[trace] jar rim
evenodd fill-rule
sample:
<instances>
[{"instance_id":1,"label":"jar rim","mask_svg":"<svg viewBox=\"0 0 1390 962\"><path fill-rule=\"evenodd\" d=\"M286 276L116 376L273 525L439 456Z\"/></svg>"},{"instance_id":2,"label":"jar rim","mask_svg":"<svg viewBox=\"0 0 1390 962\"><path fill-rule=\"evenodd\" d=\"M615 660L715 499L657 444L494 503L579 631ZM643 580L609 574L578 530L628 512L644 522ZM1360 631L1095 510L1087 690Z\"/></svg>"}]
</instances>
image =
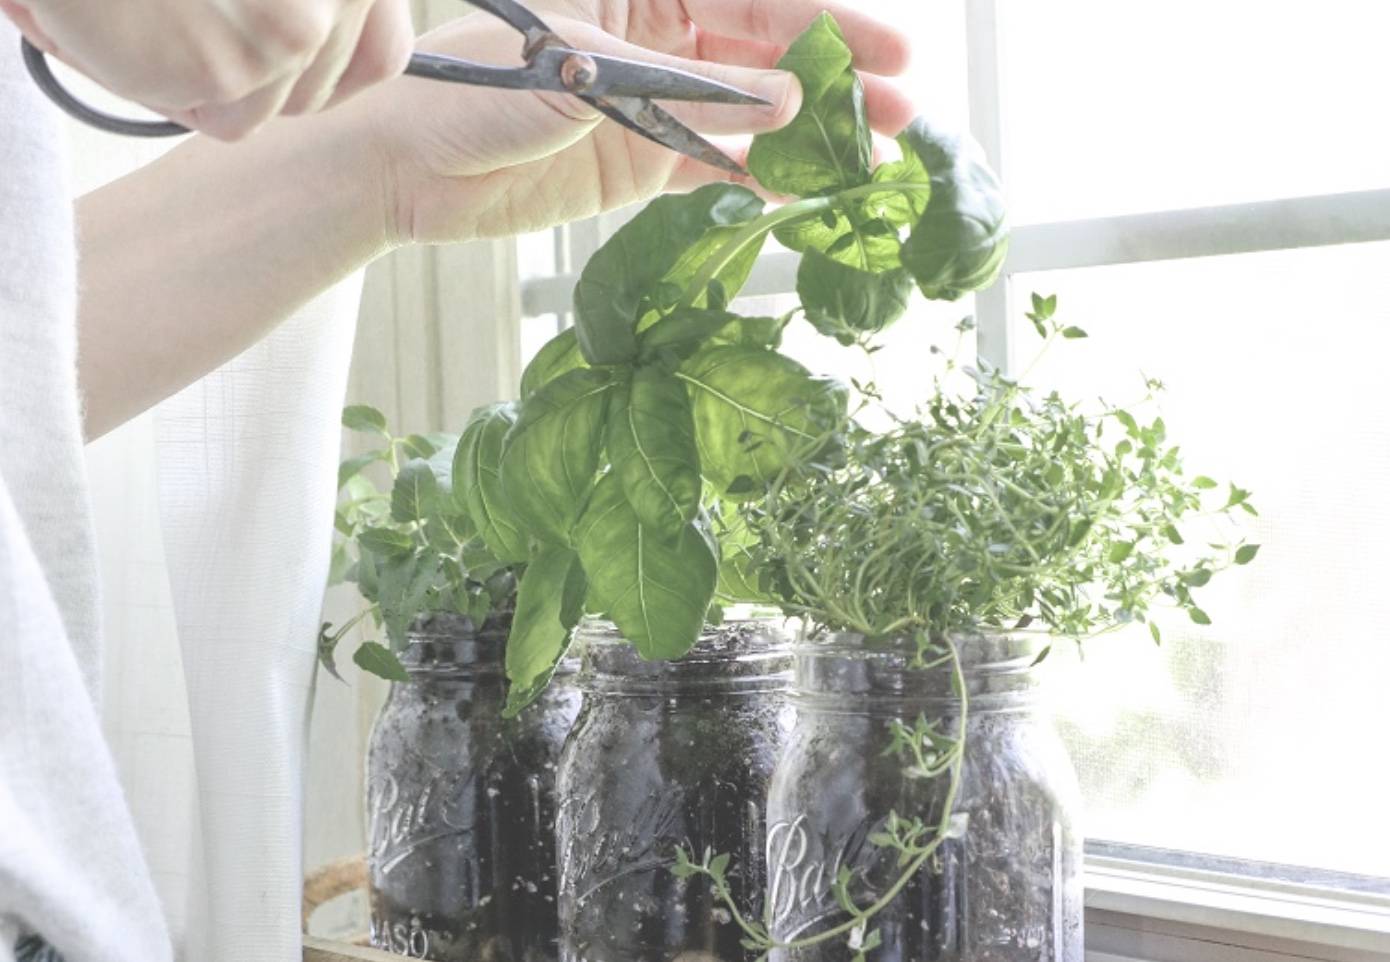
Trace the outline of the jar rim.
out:
<instances>
[{"instance_id":1,"label":"jar rim","mask_svg":"<svg viewBox=\"0 0 1390 962\"><path fill-rule=\"evenodd\" d=\"M583 691L617 695L640 695L686 693L701 691L781 691L790 683L792 660L789 639L777 625L777 619L759 618L730 620L720 625L707 625L693 649L676 659L646 659L610 620L586 618L576 633L576 641L584 645L578 685Z\"/></svg>"},{"instance_id":2,"label":"jar rim","mask_svg":"<svg viewBox=\"0 0 1390 962\"><path fill-rule=\"evenodd\" d=\"M813 634L803 629L790 645L796 656L814 656L911 660L917 654L917 644L907 635L893 636L885 642L870 639L862 633L849 631L824 632ZM1018 631L982 632L956 632L949 636L963 664L986 666L998 663L1002 669L1026 658L1030 666L1051 643L1049 637Z\"/></svg>"},{"instance_id":3,"label":"jar rim","mask_svg":"<svg viewBox=\"0 0 1390 962\"><path fill-rule=\"evenodd\" d=\"M917 647L875 646L858 633L837 633L811 640L803 637L794 645L794 678L791 694L794 705L814 711L859 714L893 714L930 710L948 710L960 702L949 666L939 661L927 667L913 664ZM1044 640L1020 633L976 634L954 637L972 710L993 711L1028 710L1034 703L1039 681L1036 669Z\"/></svg>"}]
</instances>

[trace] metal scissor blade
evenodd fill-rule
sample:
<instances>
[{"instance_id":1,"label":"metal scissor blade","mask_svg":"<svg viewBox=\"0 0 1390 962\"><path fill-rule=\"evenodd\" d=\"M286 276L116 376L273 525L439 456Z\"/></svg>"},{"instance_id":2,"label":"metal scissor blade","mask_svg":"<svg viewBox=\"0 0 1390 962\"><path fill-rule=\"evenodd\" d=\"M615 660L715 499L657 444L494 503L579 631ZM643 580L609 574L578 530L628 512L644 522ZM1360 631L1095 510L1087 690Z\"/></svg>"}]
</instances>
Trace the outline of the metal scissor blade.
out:
<instances>
[{"instance_id":1,"label":"metal scissor blade","mask_svg":"<svg viewBox=\"0 0 1390 962\"><path fill-rule=\"evenodd\" d=\"M592 87L585 92L594 97L632 97L745 105L769 105L769 101L735 87L687 71L604 55L587 53L597 67L597 77Z\"/></svg>"},{"instance_id":2,"label":"metal scissor blade","mask_svg":"<svg viewBox=\"0 0 1390 962\"><path fill-rule=\"evenodd\" d=\"M732 174L746 175L747 171L713 144L701 137L659 106L640 97L613 97L601 98L585 96L584 99L617 123L651 141Z\"/></svg>"}]
</instances>

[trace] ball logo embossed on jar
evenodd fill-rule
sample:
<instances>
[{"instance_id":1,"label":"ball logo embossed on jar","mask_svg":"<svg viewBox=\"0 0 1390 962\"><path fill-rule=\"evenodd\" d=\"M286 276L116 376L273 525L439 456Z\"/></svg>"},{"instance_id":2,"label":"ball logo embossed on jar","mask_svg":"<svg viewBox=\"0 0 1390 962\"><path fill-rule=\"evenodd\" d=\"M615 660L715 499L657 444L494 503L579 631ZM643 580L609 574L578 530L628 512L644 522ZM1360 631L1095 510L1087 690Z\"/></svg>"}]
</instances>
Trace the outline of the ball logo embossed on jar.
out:
<instances>
[{"instance_id":1,"label":"ball logo embossed on jar","mask_svg":"<svg viewBox=\"0 0 1390 962\"><path fill-rule=\"evenodd\" d=\"M604 886L634 873L665 870L675 847L684 841L679 834L681 798L677 796L653 796L641 802L629 823L604 829L601 803L594 792L582 798L562 800L558 810L557 835L567 841L559 853L565 879L587 881L586 891L565 891L564 896L582 901Z\"/></svg>"},{"instance_id":2,"label":"ball logo embossed on jar","mask_svg":"<svg viewBox=\"0 0 1390 962\"><path fill-rule=\"evenodd\" d=\"M456 800L468 794L474 774L469 772L438 772L413 794L403 794L394 775L386 774L373 779L368 785L368 852L383 874L388 874L422 847L474 831L475 817L461 809Z\"/></svg>"},{"instance_id":3,"label":"ball logo embossed on jar","mask_svg":"<svg viewBox=\"0 0 1390 962\"><path fill-rule=\"evenodd\" d=\"M867 824L853 832L830 852L814 858L805 814L769 825L767 849L768 878L767 915L774 925L786 923L793 915L812 925L843 910L835 902L834 884L844 867L857 877L863 876L863 869L858 865L872 827Z\"/></svg>"},{"instance_id":4,"label":"ball logo embossed on jar","mask_svg":"<svg viewBox=\"0 0 1390 962\"><path fill-rule=\"evenodd\" d=\"M948 777L922 775L890 748L895 733L923 718L942 732L958 731L962 704L943 668L914 668L910 655L889 645L868 646L856 635L828 635L797 645L791 699L797 718L771 786L768 807L769 916L773 938L782 943L805 941L854 921L835 888L843 872L845 896L862 910L883 902L869 924L882 942L866 956L873 962L918 962L930 958L957 962L1082 962L1081 837L1072 827L1078 793L1068 758L1048 720L1036 708L1035 643L1000 637L963 638L956 641L968 702L958 795L947 794ZM908 877L891 842L893 821L917 819L937 845ZM844 937L772 950L769 962L844 962Z\"/></svg>"},{"instance_id":5,"label":"ball logo embossed on jar","mask_svg":"<svg viewBox=\"0 0 1390 962\"><path fill-rule=\"evenodd\" d=\"M373 944L401 955L444 962L551 962L557 950L556 883L554 772L565 735L578 711L579 694L570 683L576 665L566 661L551 686L516 718L503 718L505 624L475 632L467 619L437 616L411 629L411 644L401 657L411 681L395 684L373 729L369 752L365 803L368 823L368 868Z\"/></svg>"}]
</instances>

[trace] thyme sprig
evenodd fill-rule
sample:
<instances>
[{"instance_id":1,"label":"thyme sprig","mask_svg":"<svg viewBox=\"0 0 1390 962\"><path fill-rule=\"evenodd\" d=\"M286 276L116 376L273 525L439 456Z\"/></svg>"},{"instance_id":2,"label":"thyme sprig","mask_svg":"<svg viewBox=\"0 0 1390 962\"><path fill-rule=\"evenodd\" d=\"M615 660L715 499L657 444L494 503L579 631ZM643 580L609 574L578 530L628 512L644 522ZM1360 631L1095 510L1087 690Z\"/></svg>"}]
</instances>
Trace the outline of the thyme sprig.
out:
<instances>
[{"instance_id":1,"label":"thyme sprig","mask_svg":"<svg viewBox=\"0 0 1390 962\"><path fill-rule=\"evenodd\" d=\"M768 899L763 920L754 922L743 915L728 880L729 854L706 851L699 862L684 847L677 847L671 873L680 878L707 878L713 892L745 935L740 943L764 962L772 952L810 947L843 938L854 962L865 962L867 953L881 944L881 932L869 926L874 918L888 907L937 853L946 840L964 837L969 816L954 809L961 785L969 711L969 698L959 651L951 639L934 642L921 632L914 636L918 646L914 662L928 667L949 664L952 691L960 704L954 734L946 735L922 716L911 727L895 719L891 726L892 738L885 752L902 760L905 778L930 780L945 776L948 780L940 816L930 825L919 817L906 818L891 811L882 829L869 836L871 845L897 853L897 865L901 870L893 883L866 906L857 905L849 891L856 872L842 865L832 886L833 897L849 917L845 922L803 938L782 941L771 936L773 904Z\"/></svg>"}]
</instances>

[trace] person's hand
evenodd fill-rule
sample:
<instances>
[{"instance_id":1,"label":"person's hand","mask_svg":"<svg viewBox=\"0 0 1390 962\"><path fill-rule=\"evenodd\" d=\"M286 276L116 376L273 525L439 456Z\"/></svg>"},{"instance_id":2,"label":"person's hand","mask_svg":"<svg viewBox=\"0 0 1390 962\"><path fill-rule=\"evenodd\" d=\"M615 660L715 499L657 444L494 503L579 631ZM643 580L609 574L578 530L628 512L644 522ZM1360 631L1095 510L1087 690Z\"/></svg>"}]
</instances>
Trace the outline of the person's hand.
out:
<instances>
[{"instance_id":1,"label":"person's hand","mask_svg":"<svg viewBox=\"0 0 1390 962\"><path fill-rule=\"evenodd\" d=\"M388 218L396 242L442 242L531 231L639 201L663 190L683 190L731 176L656 145L606 119L576 98L564 94L505 91L405 78L362 97L348 108L379 149L387 172ZM743 157L750 134L785 126L800 108L800 88L792 74L770 69L790 42L825 8L837 18L863 72L870 120L877 131L894 135L912 119L912 103L883 77L903 71L909 58L909 43L901 33L833 0L533 0L530 5L558 34L574 47L684 68L742 88L771 101L768 107L662 103L677 117L703 134L729 138L733 156ZM489 63L519 63L521 36L490 16L474 13L421 38L421 49Z\"/></svg>"},{"instance_id":2,"label":"person's hand","mask_svg":"<svg viewBox=\"0 0 1390 962\"><path fill-rule=\"evenodd\" d=\"M277 114L314 112L365 87L398 75L405 67L414 40L407 0L23 0L0 0L0 7L35 45L73 66L116 94L144 105L180 123L222 139L240 139Z\"/></svg>"}]
</instances>

